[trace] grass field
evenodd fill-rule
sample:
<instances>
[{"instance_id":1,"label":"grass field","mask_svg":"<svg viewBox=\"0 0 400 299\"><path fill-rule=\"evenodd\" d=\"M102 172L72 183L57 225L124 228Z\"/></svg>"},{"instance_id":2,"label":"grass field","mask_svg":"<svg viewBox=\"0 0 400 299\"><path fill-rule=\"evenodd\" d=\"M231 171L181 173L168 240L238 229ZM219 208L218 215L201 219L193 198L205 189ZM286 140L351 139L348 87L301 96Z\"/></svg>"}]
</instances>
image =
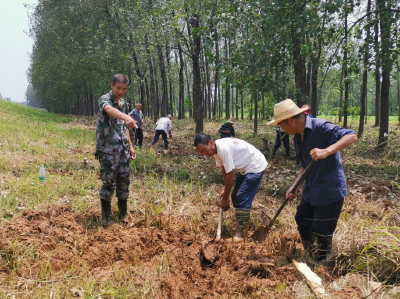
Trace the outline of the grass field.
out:
<instances>
[{"instance_id":1,"label":"grass field","mask_svg":"<svg viewBox=\"0 0 400 299\"><path fill-rule=\"evenodd\" d=\"M125 226L117 224L106 228L100 220L100 206L98 191L101 186L98 161L94 159L96 118L55 115L0 100L0 292L1 298L312 298L314 294L293 267L291 261L305 260L322 279L330 298L400 298L400 242L399 179L400 161L400 131L396 123L390 123L391 141L383 152L372 148L377 144L378 129L372 127L373 121L368 122L365 135L357 143L342 153L349 191L334 237L333 254L325 264L318 264L302 256L303 250L293 217L296 209L295 203L286 207L263 244L256 244L247 239L245 243L232 244L228 241L234 230L233 208L224 214L223 233L224 242L213 242L219 212L217 195L223 187L223 179L213 160L202 157L193 149L194 123L190 120L173 120L173 138L168 152L164 153L161 140L154 147L149 147L154 131L154 124L149 119L144 128L145 136L143 149L137 150L139 158L131 163L131 184L129 202L129 223ZM272 216L280 205L284 193L296 176L295 158L284 159L282 148L274 158L270 156L275 137L274 129L261 122L258 136L253 136L252 122L245 120L235 124L238 137L251 143L264 152L270 165L267 170L253 204L250 233L260 225L269 223L266 215ZM215 137L222 121L205 121L205 132ZM47 175L44 183L39 183L38 174L41 163L46 166ZM117 220L116 198L112 209ZM357 121L349 123L356 129ZM263 137L269 142L265 149Z\"/></svg>"}]
</instances>

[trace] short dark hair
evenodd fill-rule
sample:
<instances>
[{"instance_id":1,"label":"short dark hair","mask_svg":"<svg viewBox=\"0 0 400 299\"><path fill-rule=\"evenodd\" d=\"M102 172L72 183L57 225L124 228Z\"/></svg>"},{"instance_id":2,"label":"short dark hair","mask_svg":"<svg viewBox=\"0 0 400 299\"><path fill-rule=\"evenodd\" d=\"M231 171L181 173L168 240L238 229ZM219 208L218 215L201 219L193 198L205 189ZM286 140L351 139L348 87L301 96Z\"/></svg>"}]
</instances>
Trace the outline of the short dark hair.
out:
<instances>
[{"instance_id":1,"label":"short dark hair","mask_svg":"<svg viewBox=\"0 0 400 299\"><path fill-rule=\"evenodd\" d=\"M202 133L200 134L199 134L195 137L194 142L194 146L196 147L200 144L202 144L207 145L212 138L209 135Z\"/></svg>"},{"instance_id":2,"label":"short dark hair","mask_svg":"<svg viewBox=\"0 0 400 299\"><path fill-rule=\"evenodd\" d=\"M302 115L306 115L302 112L298 114L291 117L290 118L296 119L300 119ZM284 120L287 122L285 123L288 123L288 119Z\"/></svg>"},{"instance_id":3,"label":"short dark hair","mask_svg":"<svg viewBox=\"0 0 400 299\"><path fill-rule=\"evenodd\" d=\"M126 76L123 74L114 74L112 80L112 84L115 85L117 83L125 84L129 84L129 80L128 80L127 76Z\"/></svg>"}]
</instances>

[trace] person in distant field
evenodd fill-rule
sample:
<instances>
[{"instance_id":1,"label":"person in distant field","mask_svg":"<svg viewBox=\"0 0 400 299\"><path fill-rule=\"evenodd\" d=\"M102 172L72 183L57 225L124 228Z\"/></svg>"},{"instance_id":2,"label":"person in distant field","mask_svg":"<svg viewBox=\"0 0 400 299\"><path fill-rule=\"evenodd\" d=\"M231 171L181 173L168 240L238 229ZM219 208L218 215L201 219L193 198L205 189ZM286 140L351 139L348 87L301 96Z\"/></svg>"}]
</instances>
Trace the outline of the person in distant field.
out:
<instances>
[{"instance_id":1,"label":"person in distant field","mask_svg":"<svg viewBox=\"0 0 400 299\"><path fill-rule=\"evenodd\" d=\"M153 145L158 141L160 134L162 137L164 142L165 150L168 150L168 144L169 146L167 134L171 139L172 137L171 131L172 129L172 120L171 122L172 116L170 115L166 116L168 117L163 117L158 120L156 124L156 129L154 138L151 145Z\"/></svg>"},{"instance_id":2,"label":"person in distant field","mask_svg":"<svg viewBox=\"0 0 400 299\"><path fill-rule=\"evenodd\" d=\"M111 202L115 189L118 200L119 216L120 221L127 222L127 200L129 195L130 175L130 169L129 165L130 159L136 159L136 154L131 142L128 128L137 128L135 120L128 116L129 110L128 104L123 98L127 90L129 82L128 78L122 74L115 74L112 79L110 92L100 97L98 119L96 131L96 156L99 160L101 169L100 172L103 184L99 194L101 202L102 212L102 219L108 223L113 224L111 209Z\"/></svg>"},{"instance_id":3,"label":"person in distant field","mask_svg":"<svg viewBox=\"0 0 400 299\"><path fill-rule=\"evenodd\" d=\"M215 156L216 167L221 167L225 183L224 191L220 192L221 202L221 209L225 211L230 208L229 196L231 195L231 199L236 212L236 232L234 237L234 241L239 241L243 240L243 231L250 220L250 213L252 204L258 188L268 164L263 154L252 145L243 140L232 137L230 138L222 138L214 141L208 134L198 134L194 140L194 146L202 155L210 157ZM235 177L234 172L239 172L234 185ZM234 184L233 192L231 191Z\"/></svg>"},{"instance_id":4,"label":"person in distant field","mask_svg":"<svg viewBox=\"0 0 400 299\"><path fill-rule=\"evenodd\" d=\"M276 140L272 153L272 156L274 156L276 152L279 148L281 146L282 140L286 151L286 155L285 155L288 159L290 156L290 147L289 134L286 133L279 125L275 125L276 133L277 133Z\"/></svg>"},{"instance_id":5,"label":"person in distant field","mask_svg":"<svg viewBox=\"0 0 400 299\"><path fill-rule=\"evenodd\" d=\"M308 104L304 104L303 106L302 104L302 108L306 108L303 113L307 116L311 118L315 118L311 115L311 108ZM297 154L296 149L296 147L293 148L295 148L296 156L296 162L295 167L301 167L301 161Z\"/></svg>"},{"instance_id":6,"label":"person in distant field","mask_svg":"<svg viewBox=\"0 0 400 299\"><path fill-rule=\"evenodd\" d=\"M311 253L316 250L316 261L325 260L330 253L332 244L332 238L343 206L344 198L347 194L346 178L344 172L339 151L346 148L358 140L355 131L342 128L322 119L307 117L303 112L308 108L299 108L292 100L288 99L274 105L274 120L267 124L278 124L288 133L293 135L297 154L301 161L301 166L296 183L312 160L317 161L309 173L304 184L301 201L297 207L295 219L305 250ZM286 192L286 198L292 200L298 195L298 189L291 193L295 183ZM317 247L314 246L316 240Z\"/></svg>"},{"instance_id":7,"label":"person in distant field","mask_svg":"<svg viewBox=\"0 0 400 299\"><path fill-rule=\"evenodd\" d=\"M130 112L129 115L135 120L137 124L137 128L133 130L132 130L135 135L134 134L135 140L135 144L133 145L138 145L140 149L142 147L143 139L143 131L142 126L144 123L144 115L142 112L141 107L142 109L142 104L138 102L135 106L135 109Z\"/></svg>"},{"instance_id":8,"label":"person in distant field","mask_svg":"<svg viewBox=\"0 0 400 299\"><path fill-rule=\"evenodd\" d=\"M233 126L234 124L234 118L230 118L228 122L223 124L219 130L218 133L220 133L220 138L231 137L236 137L235 134L235 130Z\"/></svg>"}]
</instances>

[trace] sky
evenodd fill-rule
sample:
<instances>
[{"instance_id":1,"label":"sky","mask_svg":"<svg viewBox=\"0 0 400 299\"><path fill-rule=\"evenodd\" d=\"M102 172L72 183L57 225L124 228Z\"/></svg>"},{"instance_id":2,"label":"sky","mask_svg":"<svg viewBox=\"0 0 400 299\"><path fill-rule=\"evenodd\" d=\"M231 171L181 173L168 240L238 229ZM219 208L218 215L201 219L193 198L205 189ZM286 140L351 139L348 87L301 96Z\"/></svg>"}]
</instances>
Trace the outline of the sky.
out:
<instances>
[{"instance_id":1,"label":"sky","mask_svg":"<svg viewBox=\"0 0 400 299\"><path fill-rule=\"evenodd\" d=\"M28 8L24 7L24 4L32 5L37 3L37 0L9 0L11 1L0 0L0 9L1 13L0 24L0 92L4 99L9 97L12 101L19 102L25 101L25 92L28 85L27 72L30 65L30 54L32 51L33 40L24 32L29 32Z\"/></svg>"}]
</instances>

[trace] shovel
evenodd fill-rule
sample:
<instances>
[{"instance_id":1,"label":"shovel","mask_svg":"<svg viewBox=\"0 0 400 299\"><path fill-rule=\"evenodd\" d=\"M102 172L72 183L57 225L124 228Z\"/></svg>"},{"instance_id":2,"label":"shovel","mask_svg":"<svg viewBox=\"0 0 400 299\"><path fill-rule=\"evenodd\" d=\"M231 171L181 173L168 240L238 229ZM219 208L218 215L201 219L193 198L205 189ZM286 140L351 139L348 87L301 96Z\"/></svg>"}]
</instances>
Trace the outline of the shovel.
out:
<instances>
[{"instance_id":1,"label":"shovel","mask_svg":"<svg viewBox=\"0 0 400 299\"><path fill-rule=\"evenodd\" d=\"M279 215L290 199L286 198L285 199L280 207L277 211L273 218L270 221L268 225L264 227L262 226L257 229L252 236L252 239L260 243L264 241L269 231L273 225L276 219ZM312 168L316 161L312 159L310 163L297 182L293 188L291 192L293 194L304 181Z\"/></svg>"}]
</instances>

